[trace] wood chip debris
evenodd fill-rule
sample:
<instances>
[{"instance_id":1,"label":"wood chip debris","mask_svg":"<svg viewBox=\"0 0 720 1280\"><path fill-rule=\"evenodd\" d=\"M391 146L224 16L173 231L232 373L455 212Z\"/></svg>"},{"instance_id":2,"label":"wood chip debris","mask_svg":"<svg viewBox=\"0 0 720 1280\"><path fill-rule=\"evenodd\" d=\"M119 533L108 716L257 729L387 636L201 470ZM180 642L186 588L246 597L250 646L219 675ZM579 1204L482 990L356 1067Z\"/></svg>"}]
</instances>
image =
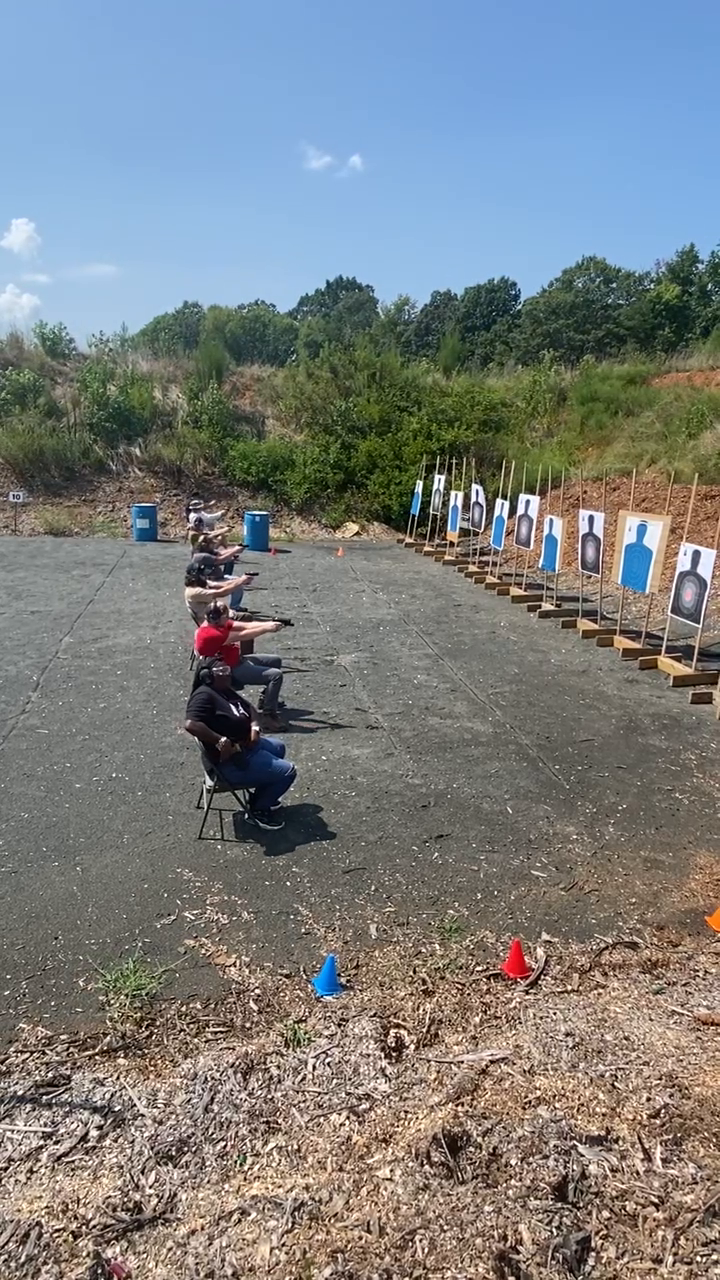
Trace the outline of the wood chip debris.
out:
<instances>
[{"instance_id":1,"label":"wood chip debris","mask_svg":"<svg viewBox=\"0 0 720 1280\"><path fill-rule=\"evenodd\" d=\"M599 939L586 946L560 944L545 934L532 973L543 981L478 983L508 944L481 934L443 945L404 934L367 953L341 956L343 970L354 971L353 993L332 1004L316 1002L302 977L253 968L248 958L210 942L204 951L228 983L221 1001L163 1005L148 1025L76 1036L27 1027L0 1060L0 1277L4 1280L100 1280L128 1274L135 1280L341 1280L649 1280L709 1280L720 1275L720 1042L717 1014L720 955L707 940Z\"/></svg>"}]
</instances>

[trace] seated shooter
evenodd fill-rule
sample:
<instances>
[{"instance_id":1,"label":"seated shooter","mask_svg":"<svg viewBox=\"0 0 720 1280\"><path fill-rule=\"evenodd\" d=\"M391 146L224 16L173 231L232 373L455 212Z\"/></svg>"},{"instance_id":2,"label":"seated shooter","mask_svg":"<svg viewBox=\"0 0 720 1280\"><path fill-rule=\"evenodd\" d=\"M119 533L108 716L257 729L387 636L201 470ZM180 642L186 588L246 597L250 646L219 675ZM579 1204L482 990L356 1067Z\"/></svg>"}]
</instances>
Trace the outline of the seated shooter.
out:
<instances>
[{"instance_id":1,"label":"seated shooter","mask_svg":"<svg viewBox=\"0 0 720 1280\"><path fill-rule=\"evenodd\" d=\"M275 655L251 654L242 655L240 645L243 640L253 640L282 629L283 624L277 621L259 622L236 621L229 618L227 606L218 602L207 607L204 624L198 628L195 638L195 650L200 657L221 656L231 669L231 683L235 686L264 686L258 705L270 727L283 728L283 723L279 711L280 694L283 681L281 657Z\"/></svg>"},{"instance_id":2,"label":"seated shooter","mask_svg":"<svg viewBox=\"0 0 720 1280\"><path fill-rule=\"evenodd\" d=\"M223 599L229 599L230 609L240 609L244 589L253 579L247 575L229 578L222 578L218 581L209 581L198 564L193 561L187 568L185 574L185 602L198 628L203 624L208 606Z\"/></svg>"},{"instance_id":3,"label":"seated shooter","mask_svg":"<svg viewBox=\"0 0 720 1280\"><path fill-rule=\"evenodd\" d=\"M285 745L277 739L262 736L253 716L253 707L232 688L230 667L220 657L204 659L198 666L186 711L185 730L201 743L205 768L234 788L250 790L250 805L246 818L255 825L266 830L279 830L285 825L280 813L280 800L296 779L296 767L285 758Z\"/></svg>"}]
</instances>

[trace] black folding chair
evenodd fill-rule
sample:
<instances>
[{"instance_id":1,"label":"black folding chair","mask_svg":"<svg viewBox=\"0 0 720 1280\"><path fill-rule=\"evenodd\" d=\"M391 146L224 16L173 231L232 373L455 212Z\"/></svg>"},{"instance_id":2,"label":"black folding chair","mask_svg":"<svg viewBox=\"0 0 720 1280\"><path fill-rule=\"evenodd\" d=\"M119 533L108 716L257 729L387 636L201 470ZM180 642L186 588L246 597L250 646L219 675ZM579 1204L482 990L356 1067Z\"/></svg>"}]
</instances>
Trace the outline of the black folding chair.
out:
<instances>
[{"instance_id":1,"label":"black folding chair","mask_svg":"<svg viewBox=\"0 0 720 1280\"><path fill-rule=\"evenodd\" d=\"M196 806L197 811L203 809L203 815L197 839L202 839L205 828L211 809L219 815L220 839L225 841L223 813L241 813L244 820L250 804L250 794L248 789L235 788L223 777L221 772L209 761L202 750L201 744L197 743L201 752L203 776L200 792ZM231 794L237 803L238 808L231 810L213 804L216 796Z\"/></svg>"}]
</instances>

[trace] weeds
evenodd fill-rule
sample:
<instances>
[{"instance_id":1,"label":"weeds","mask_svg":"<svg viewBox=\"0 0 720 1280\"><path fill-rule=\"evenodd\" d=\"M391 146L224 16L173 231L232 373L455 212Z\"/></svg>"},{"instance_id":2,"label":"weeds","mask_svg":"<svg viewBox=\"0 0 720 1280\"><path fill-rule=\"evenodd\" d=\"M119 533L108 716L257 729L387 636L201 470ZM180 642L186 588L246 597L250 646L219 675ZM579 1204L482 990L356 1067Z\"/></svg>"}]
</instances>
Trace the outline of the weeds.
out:
<instances>
[{"instance_id":1,"label":"weeds","mask_svg":"<svg viewBox=\"0 0 720 1280\"><path fill-rule=\"evenodd\" d=\"M312 1033L302 1021L294 1019L290 1019L284 1025L282 1029L283 1042L286 1048L293 1051L304 1049L312 1042Z\"/></svg>"},{"instance_id":2,"label":"weeds","mask_svg":"<svg viewBox=\"0 0 720 1280\"><path fill-rule=\"evenodd\" d=\"M55 507L55 508L38 511L37 522L43 534L55 537L69 537L75 535L77 527L75 513L69 507Z\"/></svg>"},{"instance_id":3,"label":"weeds","mask_svg":"<svg viewBox=\"0 0 720 1280\"><path fill-rule=\"evenodd\" d=\"M466 927L465 923L453 914L449 914L441 920L437 922L436 929L442 941L448 944L456 944L463 940L466 933Z\"/></svg>"},{"instance_id":4,"label":"weeds","mask_svg":"<svg viewBox=\"0 0 720 1280\"><path fill-rule=\"evenodd\" d=\"M117 538L123 538L125 535L121 521L113 517L99 517L91 522L86 531L93 537Z\"/></svg>"},{"instance_id":5,"label":"weeds","mask_svg":"<svg viewBox=\"0 0 720 1280\"><path fill-rule=\"evenodd\" d=\"M137 953L127 959L105 969L99 969L99 986L109 1022L119 1025L139 1022L147 1015L154 999L162 987L166 970L152 967L145 957Z\"/></svg>"}]
</instances>

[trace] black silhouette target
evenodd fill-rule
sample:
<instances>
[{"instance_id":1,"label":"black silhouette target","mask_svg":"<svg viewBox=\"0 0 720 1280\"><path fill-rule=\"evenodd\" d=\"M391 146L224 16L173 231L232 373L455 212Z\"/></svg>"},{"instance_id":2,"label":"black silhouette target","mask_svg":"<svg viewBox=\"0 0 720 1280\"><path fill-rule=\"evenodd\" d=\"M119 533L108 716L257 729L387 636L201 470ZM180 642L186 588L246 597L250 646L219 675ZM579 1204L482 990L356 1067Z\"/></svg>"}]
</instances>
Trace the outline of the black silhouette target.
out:
<instances>
[{"instance_id":1,"label":"black silhouette target","mask_svg":"<svg viewBox=\"0 0 720 1280\"><path fill-rule=\"evenodd\" d=\"M690 568L677 572L669 612L673 617L694 626L701 626L707 597L709 590L709 579L699 572L703 549L694 546L690 553ZM687 547L682 547L679 558L683 558L683 552L687 555Z\"/></svg>"}]
</instances>

